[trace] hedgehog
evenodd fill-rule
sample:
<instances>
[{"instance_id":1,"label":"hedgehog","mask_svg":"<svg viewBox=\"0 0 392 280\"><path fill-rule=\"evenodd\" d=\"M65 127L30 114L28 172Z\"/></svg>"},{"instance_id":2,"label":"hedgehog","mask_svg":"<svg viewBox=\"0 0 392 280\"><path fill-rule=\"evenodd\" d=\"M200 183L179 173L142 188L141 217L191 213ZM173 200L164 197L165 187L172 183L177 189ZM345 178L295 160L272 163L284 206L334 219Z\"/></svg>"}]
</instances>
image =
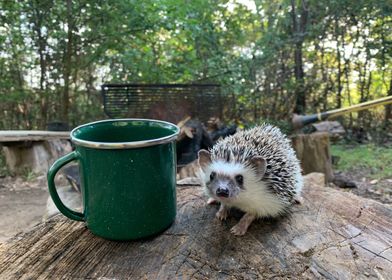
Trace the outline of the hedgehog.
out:
<instances>
[{"instance_id":1,"label":"hedgehog","mask_svg":"<svg viewBox=\"0 0 392 280\"><path fill-rule=\"evenodd\" d=\"M252 222L257 218L281 216L290 212L290 206L295 203L301 203L302 199L300 195L303 184L300 165L289 139L277 127L267 124L263 124L240 132L220 140L214 145L210 151L200 150L198 156L200 171L199 176L206 193L209 197L208 204L220 201L220 207L216 215L217 219L224 220L228 217L230 208L236 208L244 212L243 218L230 230L235 235L244 235Z\"/></svg>"}]
</instances>

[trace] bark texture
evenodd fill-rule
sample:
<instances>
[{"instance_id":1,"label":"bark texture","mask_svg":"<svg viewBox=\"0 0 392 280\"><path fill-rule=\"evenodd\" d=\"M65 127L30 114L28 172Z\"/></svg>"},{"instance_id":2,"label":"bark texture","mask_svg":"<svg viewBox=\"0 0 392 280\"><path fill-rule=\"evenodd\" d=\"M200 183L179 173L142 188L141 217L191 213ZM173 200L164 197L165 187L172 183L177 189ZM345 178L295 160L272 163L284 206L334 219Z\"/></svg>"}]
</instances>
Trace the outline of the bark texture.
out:
<instances>
[{"instance_id":1,"label":"bark texture","mask_svg":"<svg viewBox=\"0 0 392 280\"><path fill-rule=\"evenodd\" d=\"M76 279L273 279L387 279L392 273L392 209L380 203L359 197L349 193L325 187L323 175L313 173L305 177L304 204L294 206L292 216L274 220L255 220L244 237L235 237L230 232L230 228L238 221L239 215L233 215L225 222L219 222L214 217L218 206L206 205L206 200L200 187L178 187L178 212L176 221L167 231L156 237L141 241L127 242L112 242L93 236L82 223L72 221L60 216L38 225L30 232L15 237L8 243L0 245L0 279Z\"/></svg>"},{"instance_id":2,"label":"bark texture","mask_svg":"<svg viewBox=\"0 0 392 280\"><path fill-rule=\"evenodd\" d=\"M308 174L314 172L320 172L325 174L327 182L333 179L332 159L331 158L330 145L329 134L326 132L317 132L310 134L302 134L296 135L292 137L293 148L295 149L298 159L300 160L302 169L304 174Z\"/></svg>"}]
</instances>

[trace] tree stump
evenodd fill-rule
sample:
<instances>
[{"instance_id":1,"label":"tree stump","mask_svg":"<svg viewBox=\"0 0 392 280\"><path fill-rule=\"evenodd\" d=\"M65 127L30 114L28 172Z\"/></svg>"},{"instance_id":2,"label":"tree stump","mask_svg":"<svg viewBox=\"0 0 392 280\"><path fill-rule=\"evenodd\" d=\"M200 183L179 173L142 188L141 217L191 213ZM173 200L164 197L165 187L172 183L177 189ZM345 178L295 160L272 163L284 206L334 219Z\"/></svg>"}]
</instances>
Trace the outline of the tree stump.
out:
<instances>
[{"instance_id":1,"label":"tree stump","mask_svg":"<svg viewBox=\"0 0 392 280\"><path fill-rule=\"evenodd\" d=\"M91 234L83 223L71 221L62 216L57 216L47 222L39 224L30 232L17 236L7 243L0 245L0 279L202 279L383 279L389 279L392 274L392 209L383 204L348 193L323 186L323 175L311 174L305 177L304 204L294 206L292 214L288 217L275 220L267 219L254 222L245 236L237 237L230 233L230 228L240 219L236 212L225 222L218 221L215 217L218 205L207 205L201 187L178 187L178 210L176 222L166 231L157 237L131 242L117 242L105 240Z\"/></svg>"},{"instance_id":2,"label":"tree stump","mask_svg":"<svg viewBox=\"0 0 392 280\"><path fill-rule=\"evenodd\" d=\"M301 166L303 170L303 174L308 174L314 172L319 172L324 173L328 182L332 180L334 175L333 176L332 162L330 150L330 144L329 137L328 133L322 132L317 133L307 134L302 134L296 135L292 137L293 148L295 149L297 156L301 163Z\"/></svg>"}]
</instances>

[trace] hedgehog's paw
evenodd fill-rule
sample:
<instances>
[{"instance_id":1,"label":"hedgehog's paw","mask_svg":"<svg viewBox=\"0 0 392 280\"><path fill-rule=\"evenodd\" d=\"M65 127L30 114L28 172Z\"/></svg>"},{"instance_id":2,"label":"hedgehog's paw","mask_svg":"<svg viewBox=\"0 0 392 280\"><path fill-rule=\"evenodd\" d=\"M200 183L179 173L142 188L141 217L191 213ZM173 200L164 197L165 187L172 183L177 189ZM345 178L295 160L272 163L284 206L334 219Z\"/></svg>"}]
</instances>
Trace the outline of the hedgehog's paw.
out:
<instances>
[{"instance_id":1,"label":"hedgehog's paw","mask_svg":"<svg viewBox=\"0 0 392 280\"><path fill-rule=\"evenodd\" d=\"M217 202L217 200L213 198L208 198L207 204L210 205L218 203Z\"/></svg>"},{"instance_id":2,"label":"hedgehog's paw","mask_svg":"<svg viewBox=\"0 0 392 280\"><path fill-rule=\"evenodd\" d=\"M256 219L256 215L246 213L241 219L235 226L230 229L231 233L237 236L241 236L245 234L246 233L248 228L252 222Z\"/></svg>"},{"instance_id":3,"label":"hedgehog's paw","mask_svg":"<svg viewBox=\"0 0 392 280\"><path fill-rule=\"evenodd\" d=\"M304 200L302 196L298 195L297 194L294 198L294 202L295 204L299 204L300 205L304 203Z\"/></svg>"},{"instance_id":4,"label":"hedgehog's paw","mask_svg":"<svg viewBox=\"0 0 392 280\"><path fill-rule=\"evenodd\" d=\"M222 221L226 220L228 216L229 210L229 208L225 206L222 203L217 213L216 214L216 218Z\"/></svg>"},{"instance_id":5,"label":"hedgehog's paw","mask_svg":"<svg viewBox=\"0 0 392 280\"><path fill-rule=\"evenodd\" d=\"M246 231L247 233L247 228L242 225L238 223L238 224L232 227L230 231L233 234L237 236L241 236L245 235Z\"/></svg>"}]
</instances>

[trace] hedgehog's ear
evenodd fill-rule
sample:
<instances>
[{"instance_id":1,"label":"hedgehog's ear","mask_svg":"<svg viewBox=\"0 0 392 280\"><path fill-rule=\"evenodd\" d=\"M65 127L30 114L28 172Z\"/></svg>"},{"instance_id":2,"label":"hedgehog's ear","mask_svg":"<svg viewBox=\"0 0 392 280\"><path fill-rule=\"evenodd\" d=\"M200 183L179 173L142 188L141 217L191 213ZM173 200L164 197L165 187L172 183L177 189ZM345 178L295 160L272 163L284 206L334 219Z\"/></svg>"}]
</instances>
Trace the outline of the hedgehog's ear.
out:
<instances>
[{"instance_id":1,"label":"hedgehog's ear","mask_svg":"<svg viewBox=\"0 0 392 280\"><path fill-rule=\"evenodd\" d=\"M211 164L211 154L206 150L203 149L198 152L198 161L199 165L203 171L206 169L209 164Z\"/></svg>"},{"instance_id":2,"label":"hedgehog's ear","mask_svg":"<svg viewBox=\"0 0 392 280\"><path fill-rule=\"evenodd\" d=\"M254 156L250 161L258 176L263 177L266 171L266 160L263 158L258 156Z\"/></svg>"}]
</instances>

